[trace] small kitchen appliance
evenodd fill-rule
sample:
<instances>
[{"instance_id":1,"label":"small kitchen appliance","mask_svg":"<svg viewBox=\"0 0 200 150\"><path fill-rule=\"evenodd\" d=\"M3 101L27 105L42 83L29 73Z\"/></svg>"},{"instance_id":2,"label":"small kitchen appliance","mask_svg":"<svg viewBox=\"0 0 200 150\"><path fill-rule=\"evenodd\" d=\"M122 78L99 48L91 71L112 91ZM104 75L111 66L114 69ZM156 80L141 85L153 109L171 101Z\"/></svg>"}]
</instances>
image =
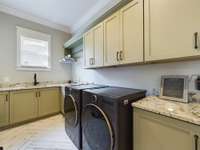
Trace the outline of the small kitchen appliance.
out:
<instances>
[{"instance_id":1,"label":"small kitchen appliance","mask_svg":"<svg viewBox=\"0 0 200 150\"><path fill-rule=\"evenodd\" d=\"M189 76L181 75L165 75L161 77L161 83L160 94L160 98L161 98L174 101L183 102L187 103L188 101L188 96L189 80Z\"/></svg>"}]
</instances>

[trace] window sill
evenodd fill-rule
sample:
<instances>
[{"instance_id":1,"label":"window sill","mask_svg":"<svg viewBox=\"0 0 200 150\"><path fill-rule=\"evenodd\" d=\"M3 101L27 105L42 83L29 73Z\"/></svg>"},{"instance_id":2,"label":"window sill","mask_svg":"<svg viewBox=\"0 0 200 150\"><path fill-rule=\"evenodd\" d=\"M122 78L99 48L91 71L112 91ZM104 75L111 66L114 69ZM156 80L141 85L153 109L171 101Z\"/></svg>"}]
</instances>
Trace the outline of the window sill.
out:
<instances>
[{"instance_id":1,"label":"window sill","mask_svg":"<svg viewBox=\"0 0 200 150\"><path fill-rule=\"evenodd\" d=\"M31 67L17 67L16 70L19 71L41 71L42 73L42 71L46 72L51 71L51 68L39 68L35 67L37 68Z\"/></svg>"}]
</instances>

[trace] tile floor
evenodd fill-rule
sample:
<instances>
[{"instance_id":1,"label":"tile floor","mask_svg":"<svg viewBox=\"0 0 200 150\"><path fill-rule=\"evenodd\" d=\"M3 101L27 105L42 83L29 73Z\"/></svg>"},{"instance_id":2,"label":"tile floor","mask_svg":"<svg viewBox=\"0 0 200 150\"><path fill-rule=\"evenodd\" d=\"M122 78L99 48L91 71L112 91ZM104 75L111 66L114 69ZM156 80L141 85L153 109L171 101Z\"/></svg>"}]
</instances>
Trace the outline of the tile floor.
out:
<instances>
[{"instance_id":1,"label":"tile floor","mask_svg":"<svg viewBox=\"0 0 200 150\"><path fill-rule=\"evenodd\" d=\"M49 118L34 122L10 129L0 132L0 146L4 146L4 150L77 150L76 148L70 140L68 136L66 135L64 127L64 119L61 115L57 115Z\"/></svg>"}]
</instances>

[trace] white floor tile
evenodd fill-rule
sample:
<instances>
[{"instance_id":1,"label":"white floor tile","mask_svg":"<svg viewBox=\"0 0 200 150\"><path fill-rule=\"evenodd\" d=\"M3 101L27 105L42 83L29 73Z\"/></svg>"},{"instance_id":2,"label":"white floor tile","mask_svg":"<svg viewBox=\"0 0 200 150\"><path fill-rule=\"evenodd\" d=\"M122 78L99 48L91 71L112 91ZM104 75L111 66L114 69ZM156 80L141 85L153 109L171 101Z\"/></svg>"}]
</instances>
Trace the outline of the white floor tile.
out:
<instances>
[{"instance_id":1,"label":"white floor tile","mask_svg":"<svg viewBox=\"0 0 200 150\"><path fill-rule=\"evenodd\" d=\"M77 150L77 149L73 144L67 135L66 136L64 125L64 118L60 115L59 115L31 123L11 129L10 129L0 132L0 146L4 146L4 150Z\"/></svg>"}]
</instances>

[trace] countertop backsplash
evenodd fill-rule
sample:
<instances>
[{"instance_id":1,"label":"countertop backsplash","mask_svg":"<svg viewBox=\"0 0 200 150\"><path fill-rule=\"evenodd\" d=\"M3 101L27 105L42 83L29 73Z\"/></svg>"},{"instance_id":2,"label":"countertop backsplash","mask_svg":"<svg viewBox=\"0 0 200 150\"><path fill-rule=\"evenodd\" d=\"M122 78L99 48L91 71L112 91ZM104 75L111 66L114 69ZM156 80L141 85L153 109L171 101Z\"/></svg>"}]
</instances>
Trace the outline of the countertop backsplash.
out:
<instances>
[{"instance_id":1,"label":"countertop backsplash","mask_svg":"<svg viewBox=\"0 0 200 150\"><path fill-rule=\"evenodd\" d=\"M78 59L77 60L72 66L72 79L76 81L83 81L87 82L87 81L104 84L116 86L126 87L133 88L146 89L147 91L147 95L150 96L155 96L159 95L160 91L160 86L161 76L164 75L187 75L191 77L191 76L195 74L196 75L200 74L199 65L200 67L200 60L190 61L171 62L169 63L153 64L139 65L115 67L104 68L94 69L83 69L83 61L82 52L80 52L76 54ZM193 93L200 93L200 91L195 90L195 86L194 82L196 78L196 76L192 77L189 85L189 91Z\"/></svg>"}]
</instances>

